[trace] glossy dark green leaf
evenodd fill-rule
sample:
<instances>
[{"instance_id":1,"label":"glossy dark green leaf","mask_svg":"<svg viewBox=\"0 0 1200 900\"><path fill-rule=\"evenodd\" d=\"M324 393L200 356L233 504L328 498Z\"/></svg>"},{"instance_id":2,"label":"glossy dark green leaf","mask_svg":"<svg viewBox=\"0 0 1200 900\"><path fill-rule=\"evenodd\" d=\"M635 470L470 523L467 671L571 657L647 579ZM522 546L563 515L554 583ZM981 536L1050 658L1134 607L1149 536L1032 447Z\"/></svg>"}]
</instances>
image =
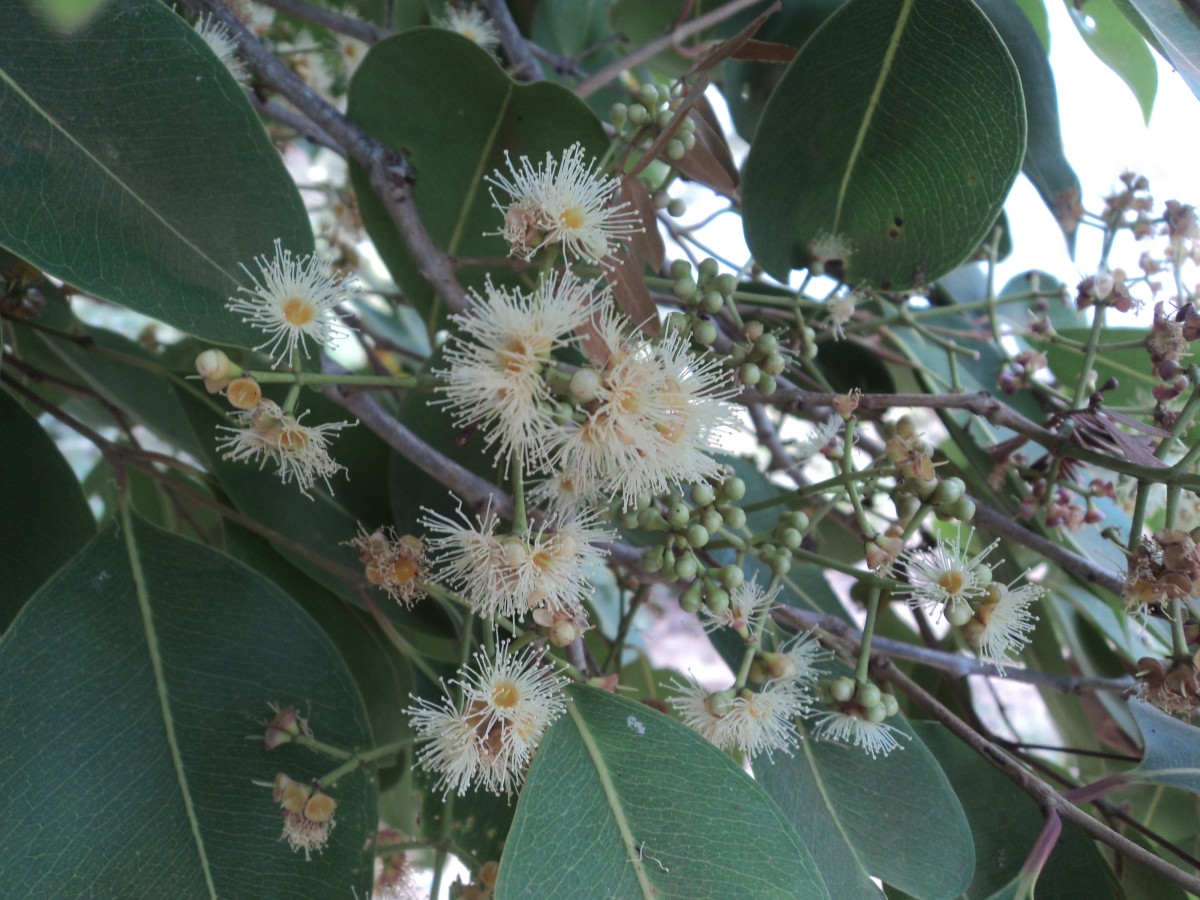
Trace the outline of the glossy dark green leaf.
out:
<instances>
[{"instance_id":1,"label":"glossy dark green leaf","mask_svg":"<svg viewBox=\"0 0 1200 900\"><path fill-rule=\"evenodd\" d=\"M222 307L245 279L237 264L271 252L276 237L296 253L312 251L312 235L299 194L241 88L192 29L165 5L153 0L112 0L82 33L86 38L64 36L42 24L25 2L0 3L0 101L5 117L5 163L0 168L0 243L49 273L96 296L124 305L213 341L246 345L258 342L250 329Z\"/></svg>"},{"instance_id":2,"label":"glossy dark green leaf","mask_svg":"<svg viewBox=\"0 0 1200 900\"><path fill-rule=\"evenodd\" d=\"M1014 0L1017 7L1021 9L1032 25L1042 45L1043 52L1049 53L1051 42L1048 11L1045 4L1046 0Z\"/></svg>"},{"instance_id":3,"label":"glossy dark green leaf","mask_svg":"<svg viewBox=\"0 0 1200 900\"><path fill-rule=\"evenodd\" d=\"M283 590L316 621L337 649L353 677L365 707L374 741L380 743L398 740L410 733L407 718L401 711L414 684L411 664L389 642L369 613L342 600L306 576L274 550L266 540L234 524L229 524L225 532L225 549L231 556L248 565ZM378 594L376 600L383 605L393 602Z\"/></svg>"},{"instance_id":4,"label":"glossy dark green leaf","mask_svg":"<svg viewBox=\"0 0 1200 900\"><path fill-rule=\"evenodd\" d=\"M1146 122L1149 122L1157 89L1157 68L1152 53L1139 33L1122 14L1113 0L1087 0L1086 4L1077 4L1072 0L1063 0L1078 31L1097 58L1121 78L1131 90L1138 102Z\"/></svg>"},{"instance_id":5,"label":"glossy dark green leaf","mask_svg":"<svg viewBox=\"0 0 1200 900\"><path fill-rule=\"evenodd\" d=\"M1194 793L1200 793L1200 729L1176 718L1141 700L1130 699L1129 708L1143 738L1144 754L1141 764L1129 773L1130 777L1139 781L1169 785Z\"/></svg>"},{"instance_id":6,"label":"glossy dark green leaf","mask_svg":"<svg viewBox=\"0 0 1200 900\"><path fill-rule=\"evenodd\" d=\"M936 760L905 721L898 719L889 722L908 735L901 748L874 760L859 749L805 738L794 756L777 755L772 762L760 757L753 762L756 777L790 820L808 846L834 898L877 898L880 892L870 881L871 875L927 900L959 896L970 882L974 868L974 849L964 811Z\"/></svg>"},{"instance_id":7,"label":"glossy dark green leaf","mask_svg":"<svg viewBox=\"0 0 1200 900\"><path fill-rule=\"evenodd\" d=\"M767 101L782 77L786 67L780 64L730 59L723 64L722 90L737 132L747 141L752 138ZM754 36L758 40L784 44L799 49L824 20L846 0L785 0L780 11L768 19ZM760 13L757 8L733 18L721 28L722 36L731 37Z\"/></svg>"},{"instance_id":8,"label":"glossy dark green leaf","mask_svg":"<svg viewBox=\"0 0 1200 900\"><path fill-rule=\"evenodd\" d=\"M918 721L911 726L933 754L957 794L969 822L975 848L975 877L964 895L972 900L984 900L1003 890L1018 875L1043 826L1043 817L1036 803L984 759L938 723ZM1094 842L1076 827L1067 824L1037 883L1037 896L1076 900L1100 900L1124 896L1113 872Z\"/></svg>"},{"instance_id":9,"label":"glossy dark green leaf","mask_svg":"<svg viewBox=\"0 0 1200 900\"><path fill-rule=\"evenodd\" d=\"M1190 8L1177 0L1128 0L1149 28L1166 58L1185 81L1194 94L1200 97L1200 17L1194 7Z\"/></svg>"},{"instance_id":10,"label":"glossy dark green leaf","mask_svg":"<svg viewBox=\"0 0 1200 900\"><path fill-rule=\"evenodd\" d=\"M503 72L493 58L470 41L446 30L417 28L376 43L356 73L349 91L349 116L389 146L408 156L418 175L413 191L416 206L433 240L446 252L463 257L504 257L509 249L498 233L504 221L493 205L484 176L501 167L507 173L503 151L511 152L514 163L525 154L537 165L548 151L556 156L576 141L582 142L589 155L602 156L606 143L600 123L586 105L561 86L545 82L518 85ZM434 297L361 169L352 165L351 172L366 228L394 278L423 316L437 315ZM482 271L464 272L464 282L483 283Z\"/></svg>"},{"instance_id":11,"label":"glossy dark green leaf","mask_svg":"<svg viewBox=\"0 0 1200 900\"><path fill-rule=\"evenodd\" d=\"M1080 200L1081 188L1078 177L1064 155L1054 74L1033 25L1014 0L976 0L1004 41L1020 74L1028 126L1028 137L1023 169L1058 222L1071 247L1082 210Z\"/></svg>"},{"instance_id":12,"label":"glossy dark green leaf","mask_svg":"<svg viewBox=\"0 0 1200 900\"><path fill-rule=\"evenodd\" d=\"M0 577L4 580L0 594L0 634L4 631L27 599L96 533L94 520L75 475L51 438L11 395L0 390L0 496L5 514L0 520Z\"/></svg>"},{"instance_id":13,"label":"glossy dark green leaf","mask_svg":"<svg viewBox=\"0 0 1200 900\"><path fill-rule=\"evenodd\" d=\"M129 517L94 540L29 601L0 644L0 675L8 700L0 713L6 753L17 762L0 773L0 882L12 896L176 897L261 896L264 891L290 897L366 896L372 883L372 842L376 825L376 793L369 766L345 777L331 791L339 805L328 848L310 862L280 842L281 818L268 785L280 770L303 782L333 769L335 764L311 751L287 746L270 753L246 736L258 730L271 702L298 705L322 740L348 748L367 747L370 732L354 682L331 644L312 620L272 584L220 554Z\"/></svg>"},{"instance_id":14,"label":"glossy dark green leaf","mask_svg":"<svg viewBox=\"0 0 1200 900\"><path fill-rule=\"evenodd\" d=\"M970 255L996 220L1025 154L1025 119L1019 76L1001 38L971 0L851 0L826 20L791 63L763 113L746 165L743 182L745 234L754 256L770 274L783 280L790 269L812 265L815 255L842 260L846 281L899 290L926 284L949 271ZM839 253L824 249L830 241L841 245Z\"/></svg>"},{"instance_id":15,"label":"glossy dark green leaf","mask_svg":"<svg viewBox=\"0 0 1200 900\"><path fill-rule=\"evenodd\" d=\"M820 898L830 896L808 850L764 791L724 754L667 716L629 700L591 688L574 687L568 710L549 730L531 766L501 863L496 896L687 898Z\"/></svg>"}]
</instances>

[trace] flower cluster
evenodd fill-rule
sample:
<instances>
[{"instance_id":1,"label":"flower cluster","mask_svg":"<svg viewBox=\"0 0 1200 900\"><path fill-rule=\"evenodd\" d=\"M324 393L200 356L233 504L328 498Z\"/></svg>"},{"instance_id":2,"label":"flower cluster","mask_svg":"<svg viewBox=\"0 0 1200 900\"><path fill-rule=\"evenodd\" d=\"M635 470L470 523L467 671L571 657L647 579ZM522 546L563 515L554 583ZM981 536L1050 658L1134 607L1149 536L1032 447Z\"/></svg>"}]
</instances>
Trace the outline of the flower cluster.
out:
<instances>
[{"instance_id":1,"label":"flower cluster","mask_svg":"<svg viewBox=\"0 0 1200 900\"><path fill-rule=\"evenodd\" d=\"M544 163L535 168L528 157L521 157L519 166L505 153L509 176L497 171L485 177L488 182L508 197L503 201L491 190L494 207L504 216L502 230L489 233L501 235L509 244L511 255L528 260L543 246L559 245L567 257L602 264L610 264L618 242L645 230L637 213L628 203L610 205L621 184L595 171L595 160L585 165L585 150L577 142L567 149L558 161L548 151Z\"/></svg>"},{"instance_id":2,"label":"flower cluster","mask_svg":"<svg viewBox=\"0 0 1200 900\"><path fill-rule=\"evenodd\" d=\"M196 22L194 28L197 34L212 51L219 61L230 73L239 84L246 84L249 79L249 71L246 65L237 54L236 44L226 28L210 14L204 14Z\"/></svg>"},{"instance_id":3,"label":"flower cluster","mask_svg":"<svg viewBox=\"0 0 1200 900\"><path fill-rule=\"evenodd\" d=\"M425 596L424 581L427 575L424 543L421 539L407 534L400 536L392 526L378 528L369 534L360 525L360 532L347 543L359 551L359 559L363 564L368 582L380 588L394 600L409 608Z\"/></svg>"},{"instance_id":4,"label":"flower cluster","mask_svg":"<svg viewBox=\"0 0 1200 900\"><path fill-rule=\"evenodd\" d=\"M253 288L238 287L238 292L247 296L229 298L225 306L255 328L267 333L268 340L254 349L267 351L276 366L291 360L298 347L309 358L308 340L320 347L328 347L347 334L346 329L330 315L330 311L353 294L344 277L330 270L317 255L294 256L276 239L274 258L262 256L255 259L260 271L257 277L243 265L242 269L253 283Z\"/></svg>"},{"instance_id":5,"label":"flower cluster","mask_svg":"<svg viewBox=\"0 0 1200 900\"><path fill-rule=\"evenodd\" d=\"M984 661L994 663L1001 674L1016 654L1027 644L1036 620L1029 607L1043 595L1044 589L1036 585L1006 586L993 581L993 566L985 561L997 545L998 540L972 556L970 549L973 529L963 535L961 528L955 537L928 549L910 549L901 554L899 561L909 583L897 594L908 597L909 605L924 609L927 613L944 615L950 624L960 629L964 637Z\"/></svg>"},{"instance_id":6,"label":"flower cluster","mask_svg":"<svg viewBox=\"0 0 1200 900\"><path fill-rule=\"evenodd\" d=\"M496 794L511 795L523 782L525 771L547 728L565 710L562 692L566 680L538 662L539 652L530 647L515 653L507 643L501 643L492 658L480 653L450 683L458 697L444 696L437 704L419 697L407 710L418 740L425 743L416 758L419 765L437 777L437 785L445 793L464 794L472 784Z\"/></svg>"},{"instance_id":7,"label":"flower cluster","mask_svg":"<svg viewBox=\"0 0 1200 900\"><path fill-rule=\"evenodd\" d=\"M295 483L300 492L311 499L310 491L319 478L332 493L329 477L346 470L329 456L328 446L332 436L354 423L345 422L327 423L311 426L300 423L305 414L296 417L271 400L263 399L255 406L232 414L239 427L218 426L218 431L227 435L217 443L224 459L242 462L258 462L261 468L270 462L277 466L280 479L284 484Z\"/></svg>"},{"instance_id":8,"label":"flower cluster","mask_svg":"<svg viewBox=\"0 0 1200 900\"><path fill-rule=\"evenodd\" d=\"M489 53L494 54L500 43L499 34L495 26L482 10L473 5L461 7L450 4L446 6L444 17L436 21L437 26L454 32L468 39Z\"/></svg>"},{"instance_id":9,"label":"flower cluster","mask_svg":"<svg viewBox=\"0 0 1200 900\"><path fill-rule=\"evenodd\" d=\"M775 750L790 753L800 742L794 719L811 714L813 688L821 672L817 664L828 657L811 635L795 638L789 647L760 663L764 681L757 690L746 689L711 692L692 680L686 684L674 683L679 695L668 698L668 703L682 718L684 723L715 745L726 751L740 750L749 759L764 753L770 758ZM761 608L762 599L754 601Z\"/></svg>"},{"instance_id":10,"label":"flower cluster","mask_svg":"<svg viewBox=\"0 0 1200 900\"><path fill-rule=\"evenodd\" d=\"M309 860L313 851L322 851L327 844L330 832L336 823L334 818L337 802L318 788L298 783L280 771L276 776L273 791L273 800L280 805L284 825L282 838L286 840L293 851L303 850Z\"/></svg>"},{"instance_id":11,"label":"flower cluster","mask_svg":"<svg viewBox=\"0 0 1200 900\"><path fill-rule=\"evenodd\" d=\"M581 602L592 590L587 577L587 566L599 562L605 553L598 545L613 535L596 525L594 516L588 512L564 519L549 517L524 534L498 534L499 518L490 506L473 522L459 507L456 519L429 510L422 522L434 536L428 539L443 580L455 587L479 615L521 618L540 609L568 614L572 619L585 619Z\"/></svg>"}]
</instances>

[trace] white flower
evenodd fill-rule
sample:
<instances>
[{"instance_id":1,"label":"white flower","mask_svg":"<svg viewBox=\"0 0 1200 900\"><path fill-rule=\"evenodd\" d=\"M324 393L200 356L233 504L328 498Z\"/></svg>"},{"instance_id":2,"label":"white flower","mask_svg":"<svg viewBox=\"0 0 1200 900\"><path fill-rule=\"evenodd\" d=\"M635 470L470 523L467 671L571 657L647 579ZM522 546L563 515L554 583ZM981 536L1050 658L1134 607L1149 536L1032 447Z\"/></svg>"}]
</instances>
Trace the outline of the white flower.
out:
<instances>
[{"instance_id":1,"label":"white flower","mask_svg":"<svg viewBox=\"0 0 1200 900\"><path fill-rule=\"evenodd\" d=\"M708 452L730 415L726 400L738 392L730 375L713 356L693 357L681 336L674 334L653 345L637 334L625 335L619 319L610 312L597 321L597 332L608 350L596 398L585 405L585 421L567 427L556 463L584 497L595 498L603 492L619 493L627 509L640 492L661 493L671 485L691 483L718 476L722 468Z\"/></svg>"},{"instance_id":2,"label":"white flower","mask_svg":"<svg viewBox=\"0 0 1200 900\"><path fill-rule=\"evenodd\" d=\"M427 542L436 555L444 579L457 589L479 614L520 618L542 606L574 612L581 608L582 599L593 591L587 577L587 567L606 554L596 544L613 536L596 525L592 515L581 515L559 523L553 518L541 522L525 535L495 535L499 519L489 506L474 526L459 507L458 521L429 510L422 523L437 535Z\"/></svg>"},{"instance_id":3,"label":"white flower","mask_svg":"<svg viewBox=\"0 0 1200 900\"><path fill-rule=\"evenodd\" d=\"M309 491L320 478L332 494L329 477L346 470L329 457L328 446L331 437L342 429L357 423L342 422L308 426L299 421L306 413L297 417L285 412L271 400L262 400L257 407L232 414L241 427L218 426L218 431L229 433L218 444L218 450L224 451L223 458L238 461L259 462L261 468L270 460L277 465L281 481L285 484L293 481L303 494L311 498Z\"/></svg>"},{"instance_id":4,"label":"white flower","mask_svg":"<svg viewBox=\"0 0 1200 900\"><path fill-rule=\"evenodd\" d=\"M235 0L227 4L243 21L249 31L260 39L266 37L274 21L275 13L274 9L246 0Z\"/></svg>"},{"instance_id":5,"label":"white flower","mask_svg":"<svg viewBox=\"0 0 1200 900\"><path fill-rule=\"evenodd\" d=\"M496 794L511 794L523 781L524 773L547 728L565 710L562 693L566 680L538 662L540 652L528 647L519 653L511 653L509 643L498 644L494 660L477 652L473 666L464 667L462 678L451 681L462 693L457 703L444 696L438 704L420 698L407 710L418 741L428 741L417 755L418 764L438 777L437 785L448 795L452 790L462 795L472 783Z\"/></svg>"},{"instance_id":6,"label":"white flower","mask_svg":"<svg viewBox=\"0 0 1200 900\"><path fill-rule=\"evenodd\" d=\"M359 551L359 559L364 564L367 580L382 589L393 599L407 607L426 596L422 582L426 578L424 544L420 539L408 534L400 536L392 526L381 527L370 533L360 525L358 534L347 543Z\"/></svg>"},{"instance_id":7,"label":"white flower","mask_svg":"<svg viewBox=\"0 0 1200 900\"><path fill-rule=\"evenodd\" d=\"M437 26L457 33L471 41L492 55L500 44L499 34L492 22L483 11L472 5L464 8L447 5L445 17L435 22Z\"/></svg>"},{"instance_id":8,"label":"white flower","mask_svg":"<svg viewBox=\"0 0 1200 900\"><path fill-rule=\"evenodd\" d=\"M708 632L724 627L735 629L740 633L749 633L753 631L762 616L767 614L774 605L781 589L779 585L768 591L759 587L756 576L748 582L744 582L730 592L730 602L728 607L719 613L713 613L707 606L703 606L700 611L703 627Z\"/></svg>"},{"instance_id":9,"label":"white flower","mask_svg":"<svg viewBox=\"0 0 1200 900\"><path fill-rule=\"evenodd\" d=\"M1043 595L1044 589L1039 586L1027 584L1015 589L998 584L992 584L987 590L984 602L974 604L976 614L963 628L966 639L979 653L981 660L993 663L1000 674L1004 675L1004 665L1013 662L1013 655L1020 652L1028 642L1030 633L1034 630L1037 619L1029 610L1029 606Z\"/></svg>"},{"instance_id":10,"label":"white flower","mask_svg":"<svg viewBox=\"0 0 1200 900\"><path fill-rule=\"evenodd\" d=\"M293 42L281 42L276 49L278 54L286 59L297 76L304 80L312 90L326 97L331 94L335 78L333 73L325 58L325 52L318 40L308 30L302 30L297 33Z\"/></svg>"},{"instance_id":11,"label":"white flower","mask_svg":"<svg viewBox=\"0 0 1200 900\"><path fill-rule=\"evenodd\" d=\"M827 316L825 324L825 330L832 331L837 339L845 339L844 326L853 320L858 303L864 298L856 291L846 292L842 291L827 299L824 305Z\"/></svg>"},{"instance_id":12,"label":"white flower","mask_svg":"<svg viewBox=\"0 0 1200 900\"><path fill-rule=\"evenodd\" d=\"M309 356L307 340L311 339L318 347L329 347L348 332L330 316L330 310L349 296L350 290L341 276L331 270L315 254L295 258L276 238L274 258L256 257L262 280L256 277L242 264L242 268L254 283L253 289L238 288L247 297L230 297L225 304L229 310L243 315L241 320L268 334L269 339L254 349L266 349L273 361L273 367L289 360L298 346Z\"/></svg>"},{"instance_id":13,"label":"white flower","mask_svg":"<svg viewBox=\"0 0 1200 900\"><path fill-rule=\"evenodd\" d=\"M504 226L498 233L510 243L510 254L529 260L542 244L560 243L568 256L608 265L619 240L644 230L637 213L627 202L616 206L608 205L620 187L619 182L593 171L595 160L585 166L583 146L577 143L565 150L560 163L548 151L544 164L535 169L527 157L521 157L519 170L505 151L511 179L498 170L485 180L510 196L507 202L500 202L494 190L490 191L495 208L504 215Z\"/></svg>"},{"instance_id":14,"label":"white flower","mask_svg":"<svg viewBox=\"0 0 1200 900\"><path fill-rule=\"evenodd\" d=\"M227 29L210 14L206 13L199 18L194 26L195 30L239 84L245 84L249 78L249 71L246 65L237 54L236 44Z\"/></svg>"},{"instance_id":15,"label":"white flower","mask_svg":"<svg viewBox=\"0 0 1200 900\"><path fill-rule=\"evenodd\" d=\"M816 684L820 677L827 673L819 664L832 658L832 653L824 649L812 632L794 637L789 644L784 647L782 652L787 656L795 670L791 680L809 692Z\"/></svg>"},{"instance_id":16,"label":"white flower","mask_svg":"<svg viewBox=\"0 0 1200 900\"><path fill-rule=\"evenodd\" d=\"M896 592L901 595L908 595L910 606L923 608L932 613L943 611L952 621L966 609L965 605L982 596L992 581L992 566L983 561L1000 542L995 541L978 554L968 557L974 530L969 530L964 538L961 527L956 537L942 542L932 549L910 549L901 554L899 561L903 562L908 582L907 586Z\"/></svg>"},{"instance_id":17,"label":"white flower","mask_svg":"<svg viewBox=\"0 0 1200 900\"><path fill-rule=\"evenodd\" d=\"M811 240L808 245L810 256L809 269L815 275L827 274L833 277L841 277L844 273L844 261L851 255L852 249L848 240L844 236L826 233Z\"/></svg>"},{"instance_id":18,"label":"white flower","mask_svg":"<svg viewBox=\"0 0 1200 900\"><path fill-rule=\"evenodd\" d=\"M846 712L831 710L820 714L812 735L818 739L840 743L849 743L860 748L873 758L881 755L886 756L893 750L901 746L896 736L907 738L907 734L884 722L873 722L853 712Z\"/></svg>"},{"instance_id":19,"label":"white flower","mask_svg":"<svg viewBox=\"0 0 1200 900\"><path fill-rule=\"evenodd\" d=\"M774 751L779 750L789 754L798 745L799 737L794 724L794 717L808 713L811 699L798 682L790 679L771 680L757 692L746 689L731 698L726 694L710 694L706 688L694 682L684 685L672 682L682 694L668 698L668 702L683 719L685 724L722 749L728 751L738 748L750 759L762 753L771 758Z\"/></svg>"},{"instance_id":20,"label":"white flower","mask_svg":"<svg viewBox=\"0 0 1200 900\"><path fill-rule=\"evenodd\" d=\"M569 344L571 333L589 319L593 304L592 287L568 274L548 276L533 294L496 286L488 279L483 296L471 291L475 305L466 313L452 317L464 333L451 339L444 352L450 369L436 372L446 379L444 403L453 411L456 426L481 425L487 446L497 445L496 458L507 461L516 453L528 472L544 466L553 447L554 434L549 409L552 393L542 375L542 368L552 361L552 352Z\"/></svg>"},{"instance_id":21,"label":"white flower","mask_svg":"<svg viewBox=\"0 0 1200 900\"><path fill-rule=\"evenodd\" d=\"M826 421L818 426L804 439L795 443L791 451L792 458L797 463L801 463L811 458L826 447L839 433L845 421L841 416L834 414Z\"/></svg>"},{"instance_id":22,"label":"white flower","mask_svg":"<svg viewBox=\"0 0 1200 900\"><path fill-rule=\"evenodd\" d=\"M343 72L346 78L350 79L354 74L364 58L368 50L367 44L359 40L340 33L335 33L335 37L338 53L342 63Z\"/></svg>"}]
</instances>

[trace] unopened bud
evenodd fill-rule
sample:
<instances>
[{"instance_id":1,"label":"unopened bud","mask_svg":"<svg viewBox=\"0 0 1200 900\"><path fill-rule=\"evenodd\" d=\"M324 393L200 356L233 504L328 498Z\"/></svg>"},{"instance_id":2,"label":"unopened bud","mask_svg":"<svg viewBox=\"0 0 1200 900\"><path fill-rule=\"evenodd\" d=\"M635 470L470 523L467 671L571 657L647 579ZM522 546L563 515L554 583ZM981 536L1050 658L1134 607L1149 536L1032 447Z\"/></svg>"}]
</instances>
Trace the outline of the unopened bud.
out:
<instances>
[{"instance_id":1,"label":"unopened bud","mask_svg":"<svg viewBox=\"0 0 1200 900\"><path fill-rule=\"evenodd\" d=\"M216 349L209 349L196 356L195 365L198 374L204 379L206 390L210 393L217 393L224 389L232 379L242 374L243 370L231 361L223 351Z\"/></svg>"}]
</instances>

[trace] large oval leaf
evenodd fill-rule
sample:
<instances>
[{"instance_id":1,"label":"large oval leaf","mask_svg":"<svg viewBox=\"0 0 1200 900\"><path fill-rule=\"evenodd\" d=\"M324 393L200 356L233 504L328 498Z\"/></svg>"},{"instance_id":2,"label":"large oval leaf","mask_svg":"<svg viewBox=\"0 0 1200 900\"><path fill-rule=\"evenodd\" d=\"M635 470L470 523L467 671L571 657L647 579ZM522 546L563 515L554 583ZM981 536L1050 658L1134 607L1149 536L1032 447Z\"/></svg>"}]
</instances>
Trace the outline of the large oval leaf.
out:
<instances>
[{"instance_id":1,"label":"large oval leaf","mask_svg":"<svg viewBox=\"0 0 1200 900\"><path fill-rule=\"evenodd\" d=\"M1200 98L1200 13L1177 0L1129 0L1119 6L1128 19L1131 14L1127 7L1131 4L1149 29L1164 55L1196 96Z\"/></svg>"},{"instance_id":2,"label":"large oval leaf","mask_svg":"<svg viewBox=\"0 0 1200 900\"><path fill-rule=\"evenodd\" d=\"M370 732L351 674L315 623L273 585L225 556L131 518L98 537L30 600L0 644L0 681L5 687L2 730L8 763L0 775L0 882L12 896L177 897L247 897L264 895L322 898L369 894L372 882L372 841L376 824L376 791L367 768L345 777L332 792L340 804L328 848L310 862L279 842L282 820L269 790L252 781L271 782L277 770L305 781L335 767L333 763L302 748L284 747L268 755L260 742L248 741L271 702L297 703L322 740L345 747L365 748Z\"/></svg>"},{"instance_id":3,"label":"large oval leaf","mask_svg":"<svg viewBox=\"0 0 1200 900\"><path fill-rule=\"evenodd\" d=\"M829 895L808 851L765 792L725 755L674 720L645 706L591 688L574 687L567 713L550 729L530 769L501 862L497 898L524 896L586 899L598 896L656 898L821 898Z\"/></svg>"},{"instance_id":4,"label":"large oval leaf","mask_svg":"<svg viewBox=\"0 0 1200 900\"><path fill-rule=\"evenodd\" d=\"M1148 125L1157 89L1157 68L1152 54L1142 37L1123 15L1114 0L1087 0L1087 4L1078 4L1070 0L1065 0L1065 4L1078 31L1095 56L1124 81L1134 95Z\"/></svg>"},{"instance_id":5,"label":"large oval leaf","mask_svg":"<svg viewBox=\"0 0 1200 900\"><path fill-rule=\"evenodd\" d=\"M0 390L0 488L5 514L0 520L0 577L4 586L0 591L0 634L8 626L26 600L81 547L95 535L95 523L78 481L53 441L13 397Z\"/></svg>"},{"instance_id":6,"label":"large oval leaf","mask_svg":"<svg viewBox=\"0 0 1200 900\"><path fill-rule=\"evenodd\" d=\"M525 154L537 165L548 151L556 156L576 141L582 142L590 155L602 156L606 143L602 126L586 105L561 86L544 82L520 86L504 73L493 58L470 41L443 29L417 28L376 43L355 74L349 93L349 115L386 145L407 155L419 175L412 191L420 216L434 241L444 252L465 257L504 257L509 249L497 233L503 224L501 214L494 209L483 176L505 165L503 151L508 150L515 161ZM374 196L364 170L352 164L351 173L366 228L394 278L422 314L437 316L433 295L383 207ZM483 273L477 269L460 272L466 283L482 283Z\"/></svg>"},{"instance_id":7,"label":"large oval leaf","mask_svg":"<svg viewBox=\"0 0 1200 900\"><path fill-rule=\"evenodd\" d=\"M0 106L4 111L3 163L0 167L0 243L49 273L96 296L124 305L213 341L246 345L257 342L251 329L222 308L243 277L237 263L270 251L277 237L296 253L312 250L312 233L296 188L238 84L189 26L158 0L112 0L81 33L66 37L35 16L28 2L0 2Z\"/></svg>"},{"instance_id":8,"label":"large oval leaf","mask_svg":"<svg viewBox=\"0 0 1200 900\"><path fill-rule=\"evenodd\" d=\"M971 881L975 864L974 847L964 811L936 760L904 721L894 723L911 738L886 757L872 759L858 749L809 739L802 742L794 757L778 756L772 761L760 758L753 763L756 776L808 845L833 896L840 898L878 898L880 893L870 880L872 876L925 900L959 896Z\"/></svg>"},{"instance_id":9,"label":"large oval leaf","mask_svg":"<svg viewBox=\"0 0 1200 900\"><path fill-rule=\"evenodd\" d=\"M1082 214L1080 181L1064 154L1055 80L1046 52L1030 19L1012 0L976 0L1004 41L1019 71L1028 123L1028 143L1023 164L1023 169L1062 229L1070 247L1074 245L1075 232Z\"/></svg>"},{"instance_id":10,"label":"large oval leaf","mask_svg":"<svg viewBox=\"0 0 1200 900\"><path fill-rule=\"evenodd\" d=\"M1194 793L1200 793L1200 731L1195 726L1175 718L1143 701L1134 699L1129 701L1129 709L1141 732L1144 744L1144 752L1141 764L1129 773L1130 777L1139 781L1170 785Z\"/></svg>"},{"instance_id":11,"label":"large oval leaf","mask_svg":"<svg viewBox=\"0 0 1200 900\"><path fill-rule=\"evenodd\" d=\"M745 237L758 262L772 275L784 280L791 268L811 265L816 257L842 259L846 280L896 291L923 285L953 269L974 251L994 222L1021 165L1025 146L1025 118L1019 76L1003 43L987 19L970 0L850 0L817 30L792 62L763 113L745 168L743 183ZM842 245L837 253L820 248L826 241Z\"/></svg>"},{"instance_id":12,"label":"large oval leaf","mask_svg":"<svg viewBox=\"0 0 1200 900\"><path fill-rule=\"evenodd\" d=\"M964 896L973 900L991 897L1017 878L1041 831L1044 819L1036 803L979 755L937 722L916 722L911 727L932 752L959 797L970 824L976 855L975 876ZM1038 896L1068 900L1101 900L1123 896L1113 872L1094 842L1076 826L1067 824L1037 883Z\"/></svg>"}]
</instances>

